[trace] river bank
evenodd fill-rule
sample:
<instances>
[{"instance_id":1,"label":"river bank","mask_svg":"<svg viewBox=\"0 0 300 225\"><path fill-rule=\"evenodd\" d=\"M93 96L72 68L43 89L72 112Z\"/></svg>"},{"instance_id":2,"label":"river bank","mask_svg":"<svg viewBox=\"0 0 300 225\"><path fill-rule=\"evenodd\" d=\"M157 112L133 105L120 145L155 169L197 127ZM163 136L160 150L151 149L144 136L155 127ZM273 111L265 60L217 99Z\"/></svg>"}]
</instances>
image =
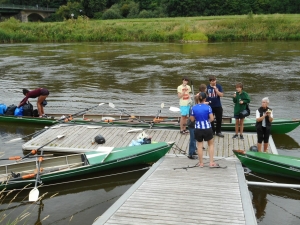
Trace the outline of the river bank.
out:
<instances>
[{"instance_id":1,"label":"river bank","mask_svg":"<svg viewBox=\"0 0 300 225\"><path fill-rule=\"evenodd\" d=\"M117 42L125 41L152 42L202 42L225 41L249 41L272 40L300 40L300 18L299 14L288 14L258 15L249 14L241 16L224 16L202 17L170 18L135 19L113 20L90 20L84 17L80 17L76 19L65 20L64 22L40 23L22 23L13 18L0 23L0 43L7 43L54 42Z\"/></svg>"}]
</instances>

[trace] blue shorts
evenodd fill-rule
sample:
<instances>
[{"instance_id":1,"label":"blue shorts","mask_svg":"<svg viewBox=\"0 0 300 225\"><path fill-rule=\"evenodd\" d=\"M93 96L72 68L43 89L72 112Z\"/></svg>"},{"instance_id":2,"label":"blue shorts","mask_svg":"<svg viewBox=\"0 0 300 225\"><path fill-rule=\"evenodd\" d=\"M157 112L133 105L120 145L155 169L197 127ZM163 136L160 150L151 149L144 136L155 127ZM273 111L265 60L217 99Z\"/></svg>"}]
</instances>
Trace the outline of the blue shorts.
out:
<instances>
[{"instance_id":1,"label":"blue shorts","mask_svg":"<svg viewBox=\"0 0 300 225\"><path fill-rule=\"evenodd\" d=\"M181 116L188 116L189 115L190 107L191 106L180 106L180 110Z\"/></svg>"}]
</instances>

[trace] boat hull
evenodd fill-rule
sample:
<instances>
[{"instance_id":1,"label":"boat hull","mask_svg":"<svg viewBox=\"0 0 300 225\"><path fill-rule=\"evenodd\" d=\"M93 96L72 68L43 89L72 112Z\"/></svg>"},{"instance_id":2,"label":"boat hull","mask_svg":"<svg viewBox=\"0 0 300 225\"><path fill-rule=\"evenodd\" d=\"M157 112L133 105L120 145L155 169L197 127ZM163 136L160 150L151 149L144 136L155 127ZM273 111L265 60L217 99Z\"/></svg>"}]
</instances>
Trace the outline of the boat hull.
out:
<instances>
[{"instance_id":1,"label":"boat hull","mask_svg":"<svg viewBox=\"0 0 300 225\"><path fill-rule=\"evenodd\" d=\"M233 150L234 153L243 165L247 167L252 171L258 173L269 175L273 175L278 176L291 178L300 180L300 158L293 157L289 156L278 155L266 153L238 150Z\"/></svg>"},{"instance_id":2,"label":"boat hull","mask_svg":"<svg viewBox=\"0 0 300 225\"><path fill-rule=\"evenodd\" d=\"M79 154L80 157L84 157L88 164L80 166L70 169L66 169L61 171L49 173L41 174L41 179L44 184L52 183L61 180L81 175L123 167L138 165L149 164L153 163L157 161L167 153L172 147L174 143L158 142L160 143L149 144L140 146L136 146L120 148L115 148L114 151L109 154L107 158L105 158L107 153L92 152L84 154ZM26 186L26 185L33 186L35 182L35 179L18 179L14 181L10 181L8 184L0 184L0 190L4 189L9 189L22 188ZM41 166L46 165L43 160ZM31 162L33 167L35 162ZM78 159L74 162L78 163ZM106 161L102 162L103 158Z\"/></svg>"},{"instance_id":3,"label":"boat hull","mask_svg":"<svg viewBox=\"0 0 300 225\"><path fill-rule=\"evenodd\" d=\"M87 124L104 125L108 126L112 125L121 126L126 126L143 128L147 128L151 127L155 128L180 129L180 117L170 117L164 116L159 119L153 122L154 116L135 116L135 118L132 118L126 115L102 114L87 114L80 118L74 118L71 122L78 124ZM0 116L0 122L6 122L27 123L47 125L47 126L64 122L60 119L63 114L49 114L50 118L21 117L9 116ZM282 134L290 132L295 129L300 125L300 120L285 119L275 118L272 123L271 132L273 134ZM235 118L225 117L224 116L222 124L222 131L235 131ZM256 132L255 122L256 124L255 118L246 118L244 121L244 131L249 132ZM113 120L103 120L103 118L113 118Z\"/></svg>"}]
</instances>

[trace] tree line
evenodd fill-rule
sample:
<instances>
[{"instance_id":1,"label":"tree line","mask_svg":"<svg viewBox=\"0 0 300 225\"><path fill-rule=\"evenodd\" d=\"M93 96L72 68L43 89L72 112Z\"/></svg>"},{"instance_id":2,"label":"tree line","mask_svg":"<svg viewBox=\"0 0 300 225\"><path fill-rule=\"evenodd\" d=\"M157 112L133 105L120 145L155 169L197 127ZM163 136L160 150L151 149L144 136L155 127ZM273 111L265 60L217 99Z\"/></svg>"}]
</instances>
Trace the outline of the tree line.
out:
<instances>
[{"instance_id":1,"label":"tree line","mask_svg":"<svg viewBox=\"0 0 300 225\"><path fill-rule=\"evenodd\" d=\"M174 17L212 16L225 15L240 15L252 13L255 14L272 14L276 13L285 14L295 14L300 13L300 0L213 0L68 0L0 0L0 4L10 4L36 6L37 5L43 7L58 8L57 12L47 20L52 21L58 21L71 18L71 14L75 19L79 16L85 16L96 19L110 19L133 18L151 18Z\"/></svg>"}]
</instances>

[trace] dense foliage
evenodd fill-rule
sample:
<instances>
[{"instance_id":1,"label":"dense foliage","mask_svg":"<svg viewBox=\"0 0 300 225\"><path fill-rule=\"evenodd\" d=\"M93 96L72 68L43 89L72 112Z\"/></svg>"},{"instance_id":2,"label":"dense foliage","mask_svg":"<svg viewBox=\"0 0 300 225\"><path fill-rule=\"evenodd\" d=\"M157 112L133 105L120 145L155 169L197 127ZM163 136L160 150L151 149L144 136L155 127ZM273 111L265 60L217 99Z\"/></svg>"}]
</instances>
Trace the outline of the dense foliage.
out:
<instances>
[{"instance_id":1,"label":"dense foliage","mask_svg":"<svg viewBox=\"0 0 300 225\"><path fill-rule=\"evenodd\" d=\"M24 5L38 5L42 7L47 7L56 8L63 7L63 9L58 10L56 18L59 17L68 19L70 13L74 14L76 18L81 15L91 18L113 19L122 18L131 18L176 17L199 16L233 15L242 15L250 13L257 14L272 14L276 13L287 14L293 14L300 13L300 0L214 0L0 0L0 3Z\"/></svg>"}]
</instances>

